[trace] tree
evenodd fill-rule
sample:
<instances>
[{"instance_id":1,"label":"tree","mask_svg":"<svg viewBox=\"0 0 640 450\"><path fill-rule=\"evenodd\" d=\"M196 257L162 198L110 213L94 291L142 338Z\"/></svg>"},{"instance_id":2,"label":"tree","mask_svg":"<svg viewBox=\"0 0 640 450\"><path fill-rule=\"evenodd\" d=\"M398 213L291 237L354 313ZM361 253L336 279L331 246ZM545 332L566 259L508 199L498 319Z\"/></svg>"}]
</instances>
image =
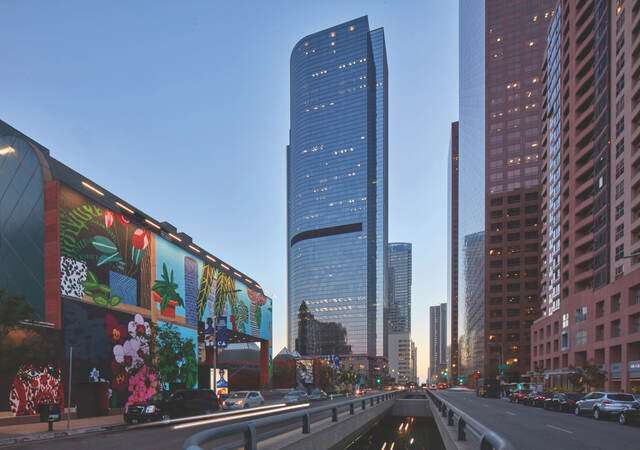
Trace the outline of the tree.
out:
<instances>
[{"instance_id":1,"label":"tree","mask_svg":"<svg viewBox=\"0 0 640 450\"><path fill-rule=\"evenodd\" d=\"M54 355L52 340L47 328L29 324L29 322L38 320L38 310L28 303L24 296L16 296L8 295L5 290L0 289L0 349L0 379L10 378L14 376L19 368L26 365L41 366L51 363Z\"/></svg>"},{"instance_id":2,"label":"tree","mask_svg":"<svg viewBox=\"0 0 640 450\"><path fill-rule=\"evenodd\" d=\"M581 367L568 366L572 373L569 373L568 378L576 390L595 388L602 388L607 378L606 373L602 368L591 361L585 361Z\"/></svg>"}]
</instances>

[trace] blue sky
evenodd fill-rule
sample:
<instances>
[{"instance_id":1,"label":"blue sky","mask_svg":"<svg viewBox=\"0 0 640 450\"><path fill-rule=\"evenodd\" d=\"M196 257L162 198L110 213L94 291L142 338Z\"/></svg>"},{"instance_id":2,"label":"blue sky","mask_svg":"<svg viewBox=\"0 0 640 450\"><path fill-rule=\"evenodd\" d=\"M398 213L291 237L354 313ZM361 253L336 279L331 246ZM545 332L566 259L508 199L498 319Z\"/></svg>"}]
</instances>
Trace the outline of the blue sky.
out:
<instances>
[{"instance_id":1,"label":"blue sky","mask_svg":"<svg viewBox=\"0 0 640 450\"><path fill-rule=\"evenodd\" d=\"M0 40L3 44L2 92L0 118L50 148L53 156L160 220L167 220L194 238L195 242L259 281L274 297L274 355L286 342L286 147L289 127L289 55L294 44L303 36L366 14L372 28L385 27L389 67L389 239L414 243L412 333L418 347L419 377L426 378L428 362L428 306L446 300L446 164L450 122L457 120L458 46L457 1L315 1L299 0L167 1L53 2L46 0L0 1Z\"/></svg>"}]
</instances>

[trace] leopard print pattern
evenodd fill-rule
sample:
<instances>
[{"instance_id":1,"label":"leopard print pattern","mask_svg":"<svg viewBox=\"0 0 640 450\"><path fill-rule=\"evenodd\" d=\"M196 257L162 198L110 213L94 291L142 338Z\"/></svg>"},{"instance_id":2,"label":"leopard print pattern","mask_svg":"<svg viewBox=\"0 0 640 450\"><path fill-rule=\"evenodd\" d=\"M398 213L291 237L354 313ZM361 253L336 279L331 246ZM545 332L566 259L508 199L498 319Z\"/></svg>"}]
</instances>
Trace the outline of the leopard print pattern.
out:
<instances>
[{"instance_id":1,"label":"leopard print pattern","mask_svg":"<svg viewBox=\"0 0 640 450\"><path fill-rule=\"evenodd\" d=\"M20 368L13 382L9 397L9 404L11 412L16 416L29 415L33 415L38 414L38 405L43 404L60 404L61 410L64 408L64 398L61 373L55 366L50 364L48 366L37 368L33 366L27 366Z\"/></svg>"},{"instance_id":2,"label":"leopard print pattern","mask_svg":"<svg viewBox=\"0 0 640 450\"><path fill-rule=\"evenodd\" d=\"M83 261L77 261L68 257L62 256L60 261L61 269L61 295L82 299L84 293L84 289L82 282L86 280L87 274L87 264Z\"/></svg>"}]
</instances>

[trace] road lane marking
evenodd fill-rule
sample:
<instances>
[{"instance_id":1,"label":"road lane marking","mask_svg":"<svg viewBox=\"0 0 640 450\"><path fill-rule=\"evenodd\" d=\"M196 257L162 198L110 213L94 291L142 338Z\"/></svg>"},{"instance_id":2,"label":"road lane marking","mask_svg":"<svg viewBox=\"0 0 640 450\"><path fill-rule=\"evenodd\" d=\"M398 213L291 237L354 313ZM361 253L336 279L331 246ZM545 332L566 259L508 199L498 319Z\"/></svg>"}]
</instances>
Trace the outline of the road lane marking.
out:
<instances>
[{"instance_id":1,"label":"road lane marking","mask_svg":"<svg viewBox=\"0 0 640 450\"><path fill-rule=\"evenodd\" d=\"M546 426L557 430L565 432L571 434L573 434L573 432L562 428L547 424Z\"/></svg>"},{"instance_id":2,"label":"road lane marking","mask_svg":"<svg viewBox=\"0 0 640 450\"><path fill-rule=\"evenodd\" d=\"M504 412L507 414L509 414L514 416L517 414L507 411Z\"/></svg>"}]
</instances>

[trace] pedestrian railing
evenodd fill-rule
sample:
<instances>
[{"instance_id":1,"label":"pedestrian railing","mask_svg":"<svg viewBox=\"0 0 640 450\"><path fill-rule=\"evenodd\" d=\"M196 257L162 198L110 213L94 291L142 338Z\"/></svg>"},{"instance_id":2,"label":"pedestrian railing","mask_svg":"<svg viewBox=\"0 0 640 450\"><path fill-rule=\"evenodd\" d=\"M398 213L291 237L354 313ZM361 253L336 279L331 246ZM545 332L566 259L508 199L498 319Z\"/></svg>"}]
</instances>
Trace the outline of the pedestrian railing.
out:
<instances>
[{"instance_id":1,"label":"pedestrian railing","mask_svg":"<svg viewBox=\"0 0 640 450\"><path fill-rule=\"evenodd\" d=\"M463 441L467 440L467 435L470 434L477 440L480 450L515 450L511 444L496 433L485 426L481 424L472 417L430 391L428 391L430 399L434 403L442 417L445 418L448 426L456 426L457 430L456 436L458 441Z\"/></svg>"},{"instance_id":2,"label":"pedestrian railing","mask_svg":"<svg viewBox=\"0 0 640 450\"><path fill-rule=\"evenodd\" d=\"M356 410L374 407L382 403L395 398L396 391L345 400L341 402L313 408L309 408L282 414L277 414L263 418L249 421L243 421L206 430L196 433L185 441L182 448L186 450L201 450L201 445L220 439L236 435L243 435L242 439L224 446L216 446L216 449L245 447L245 450L256 450L258 441L283 434L293 429L300 428L303 434L310 434L313 421L325 419L329 410L332 422L339 422L339 413L348 410L350 416L354 415ZM257 430L267 428L271 430L258 434ZM287 426L286 422L294 422L294 424Z\"/></svg>"}]
</instances>

